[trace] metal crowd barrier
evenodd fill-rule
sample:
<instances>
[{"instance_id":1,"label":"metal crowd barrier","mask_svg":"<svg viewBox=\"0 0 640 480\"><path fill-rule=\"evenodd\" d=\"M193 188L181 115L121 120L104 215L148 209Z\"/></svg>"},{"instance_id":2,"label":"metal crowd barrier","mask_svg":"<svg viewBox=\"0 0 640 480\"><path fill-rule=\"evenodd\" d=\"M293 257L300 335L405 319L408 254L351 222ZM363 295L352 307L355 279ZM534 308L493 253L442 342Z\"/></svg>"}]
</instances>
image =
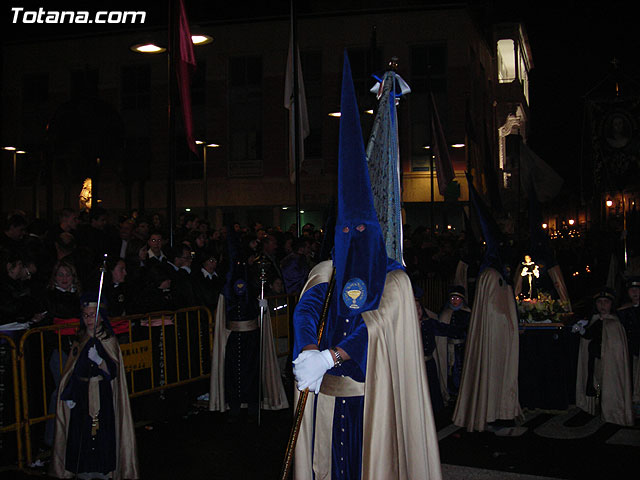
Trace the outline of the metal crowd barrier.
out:
<instances>
[{"instance_id":1,"label":"metal crowd barrier","mask_svg":"<svg viewBox=\"0 0 640 480\"><path fill-rule=\"evenodd\" d=\"M424 294L421 300L424 307L438 314L447 300L446 295L447 293L448 283L440 278L435 277L431 278L421 279L417 284L423 289Z\"/></svg>"},{"instance_id":2,"label":"metal crowd barrier","mask_svg":"<svg viewBox=\"0 0 640 480\"><path fill-rule=\"evenodd\" d=\"M0 452L2 452L4 457L10 449L5 443L5 435L11 432L15 432L15 452L13 452L18 459L18 468L24 467L21 462L23 451L22 439L20 429L21 423L21 415L19 389L18 358L16 345L14 340L11 336L0 333L0 402L2 402L2 408L0 412ZM5 423L6 420L12 423Z\"/></svg>"},{"instance_id":3,"label":"metal crowd barrier","mask_svg":"<svg viewBox=\"0 0 640 480\"><path fill-rule=\"evenodd\" d=\"M130 398L195 382L209 377L211 364L211 351L213 343L213 317L207 307L192 307L169 312L155 312L111 319L113 325L126 325L126 331L117 335L123 357ZM19 470L32 463L34 438L52 439L57 387L78 322L67 324L33 328L22 332L17 349L13 340L5 335L1 335L2 346L9 345L11 349L11 361L2 364L9 364L13 372L13 396L15 407L15 422L2 427L2 432L15 430L17 463Z\"/></svg>"},{"instance_id":4,"label":"metal crowd barrier","mask_svg":"<svg viewBox=\"0 0 640 480\"><path fill-rule=\"evenodd\" d=\"M154 312L109 319L115 328L127 326L125 331L116 335L122 351L130 398L137 397L203 380L210 377L214 319L211 312L205 306L169 311ZM15 411L11 423L1 426L2 440L7 432L15 432L15 459L19 470L33 463L35 439L52 437L58 383L66 361L68 349L79 323L74 323L33 328L20 332L19 341L0 333L1 367L11 371L11 394L5 395L13 400L12 404ZM284 361L291 351L291 322L297 296L280 295L268 297L274 340L278 357Z\"/></svg>"}]
</instances>

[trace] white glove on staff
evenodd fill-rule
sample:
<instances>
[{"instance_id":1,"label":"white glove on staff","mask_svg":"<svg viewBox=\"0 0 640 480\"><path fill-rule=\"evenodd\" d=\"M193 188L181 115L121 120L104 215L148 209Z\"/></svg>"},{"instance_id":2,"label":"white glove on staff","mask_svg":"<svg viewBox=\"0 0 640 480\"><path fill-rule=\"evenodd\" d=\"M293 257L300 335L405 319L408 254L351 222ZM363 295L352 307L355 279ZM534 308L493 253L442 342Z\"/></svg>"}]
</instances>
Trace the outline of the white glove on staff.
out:
<instances>
[{"instance_id":1,"label":"white glove on staff","mask_svg":"<svg viewBox=\"0 0 640 480\"><path fill-rule=\"evenodd\" d=\"M102 364L103 360L101 356L98 353L95 345L94 345L89 349L88 354L88 358L99 366Z\"/></svg>"},{"instance_id":2,"label":"white glove on staff","mask_svg":"<svg viewBox=\"0 0 640 480\"><path fill-rule=\"evenodd\" d=\"M293 372L298 384L297 387L301 392L307 388L317 394L319 391L322 378L326 371L334 366L334 358L330 351L327 349L322 351L314 350L307 350L302 352L293 362Z\"/></svg>"},{"instance_id":3,"label":"white glove on staff","mask_svg":"<svg viewBox=\"0 0 640 480\"><path fill-rule=\"evenodd\" d=\"M265 309L263 310L268 310L269 307L267 299L264 299L258 298L258 301L259 307Z\"/></svg>"},{"instance_id":4,"label":"white glove on staff","mask_svg":"<svg viewBox=\"0 0 640 480\"><path fill-rule=\"evenodd\" d=\"M65 402L69 409L73 409L76 405L76 403L72 400L65 400Z\"/></svg>"}]
</instances>

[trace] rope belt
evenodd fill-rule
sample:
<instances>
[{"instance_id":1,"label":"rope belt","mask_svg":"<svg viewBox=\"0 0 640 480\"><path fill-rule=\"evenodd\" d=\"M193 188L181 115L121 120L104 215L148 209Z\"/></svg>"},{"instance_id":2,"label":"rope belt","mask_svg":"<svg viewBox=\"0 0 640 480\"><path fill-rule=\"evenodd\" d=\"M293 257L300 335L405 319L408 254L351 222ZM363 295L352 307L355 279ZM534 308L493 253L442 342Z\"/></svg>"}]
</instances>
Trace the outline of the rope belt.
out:
<instances>
[{"instance_id":1,"label":"rope belt","mask_svg":"<svg viewBox=\"0 0 640 480\"><path fill-rule=\"evenodd\" d=\"M88 413L92 420L91 436L95 436L99 427L99 422L98 418L100 410L100 399L99 382L104 378L100 375L88 378L84 377L77 377L81 381L89 383L88 390Z\"/></svg>"},{"instance_id":2,"label":"rope belt","mask_svg":"<svg viewBox=\"0 0 640 480\"><path fill-rule=\"evenodd\" d=\"M247 332L257 330L259 327L257 319L246 321L226 321L226 329L237 332Z\"/></svg>"},{"instance_id":3,"label":"rope belt","mask_svg":"<svg viewBox=\"0 0 640 480\"><path fill-rule=\"evenodd\" d=\"M463 344L465 343L466 339L453 339L449 338L448 340L448 344L456 345Z\"/></svg>"},{"instance_id":4,"label":"rope belt","mask_svg":"<svg viewBox=\"0 0 640 480\"><path fill-rule=\"evenodd\" d=\"M364 395L364 383L356 381L349 377L338 376L325 374L320 389L320 393L316 399L317 410L316 411L316 425L314 437L314 442L313 469L316 474L316 478L330 478L332 453L331 452L333 419L336 397L355 397Z\"/></svg>"},{"instance_id":5,"label":"rope belt","mask_svg":"<svg viewBox=\"0 0 640 480\"><path fill-rule=\"evenodd\" d=\"M347 397L364 396L364 383L355 381L350 377L325 374L320 388L320 392L326 395L336 397Z\"/></svg>"}]
</instances>

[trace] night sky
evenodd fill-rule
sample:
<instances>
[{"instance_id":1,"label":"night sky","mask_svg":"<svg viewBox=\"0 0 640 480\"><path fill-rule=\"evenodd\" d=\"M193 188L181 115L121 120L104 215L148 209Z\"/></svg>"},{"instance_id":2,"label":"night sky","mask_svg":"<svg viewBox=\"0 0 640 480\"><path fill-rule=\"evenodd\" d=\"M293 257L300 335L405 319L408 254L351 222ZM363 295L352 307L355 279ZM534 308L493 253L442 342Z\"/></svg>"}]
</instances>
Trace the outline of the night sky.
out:
<instances>
[{"instance_id":1,"label":"night sky","mask_svg":"<svg viewBox=\"0 0 640 480\"><path fill-rule=\"evenodd\" d=\"M612 59L616 58L622 71L631 78L640 79L638 39L636 31L637 16L630 11L633 3L613 0L595 2L565 1L504 1L482 2L493 5L495 21L524 21L532 49L534 68L530 75L531 123L530 146L565 178L568 187L573 188L576 184L583 134L584 95L613 71ZM3 40L23 38L27 35L45 36L51 33L59 34L63 27L59 25L11 25L11 7L21 6L32 9L45 5L47 9L104 10L147 10L147 25L165 25L167 16L165 2L139 0L83 1L56 0L44 2L15 0L3 5L2 30ZM186 0L191 22L229 18L251 11L254 15L285 16L288 12L288 1L264 2L257 9L249 10L246 5L254 6L256 2L233 2L231 6L221 7L219 2L191 2ZM345 9L352 5L359 6L394 5L388 1L343 0L334 3ZM81 26L73 25L70 33L81 34L84 30L95 31L95 26ZM299 10L303 14L310 1L298 0ZM411 4L438 2L410 0ZM269 3L278 5L276 9L270 8ZM314 4L331 5L326 1Z\"/></svg>"}]
</instances>

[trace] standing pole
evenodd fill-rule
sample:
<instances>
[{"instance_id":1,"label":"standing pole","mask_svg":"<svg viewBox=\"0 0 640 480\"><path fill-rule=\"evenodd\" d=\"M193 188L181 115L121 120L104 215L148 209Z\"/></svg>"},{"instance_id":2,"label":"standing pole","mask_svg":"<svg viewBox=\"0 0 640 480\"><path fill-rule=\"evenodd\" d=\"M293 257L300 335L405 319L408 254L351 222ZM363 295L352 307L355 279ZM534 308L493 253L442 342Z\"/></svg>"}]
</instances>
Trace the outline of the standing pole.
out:
<instances>
[{"instance_id":1,"label":"standing pole","mask_svg":"<svg viewBox=\"0 0 640 480\"><path fill-rule=\"evenodd\" d=\"M203 195L204 217L206 219L208 219L208 190L207 167L207 146L206 141L203 148L203 188L204 192Z\"/></svg>"},{"instance_id":2,"label":"standing pole","mask_svg":"<svg viewBox=\"0 0 640 480\"><path fill-rule=\"evenodd\" d=\"M430 238L433 238L435 232L434 231L434 181L433 168L434 170L433 154L434 153L430 152ZM433 144L433 138L432 141Z\"/></svg>"},{"instance_id":3,"label":"standing pole","mask_svg":"<svg viewBox=\"0 0 640 480\"><path fill-rule=\"evenodd\" d=\"M292 58L293 92L292 111L293 115L293 127L291 135L291 140L293 145L292 152L294 156L295 180L295 196L296 214L297 236L301 237L302 232L301 217L300 209L301 211L300 168L300 156L299 133L299 92L298 61L297 28L295 4L295 0L290 0Z\"/></svg>"},{"instance_id":4,"label":"standing pole","mask_svg":"<svg viewBox=\"0 0 640 480\"><path fill-rule=\"evenodd\" d=\"M294 419L285 454L285 458L280 476L280 480L286 480L289 478L293 457L293 453L295 449L309 392L307 387L299 396L294 415ZM322 339L330 305L335 285L335 267L333 267L329 283L327 293L324 301L318 326L317 337L317 342L319 346Z\"/></svg>"},{"instance_id":5,"label":"standing pole","mask_svg":"<svg viewBox=\"0 0 640 480\"><path fill-rule=\"evenodd\" d=\"M262 260L260 264L261 268L260 280L261 284L260 307L260 322L259 326L260 332L259 357L258 404L257 422L258 428L261 424L262 389L263 370L264 366L263 358L264 352L263 346L264 338L264 330L263 326L265 315L265 307L263 306L265 299L264 292L264 288L266 281L266 274L264 262Z\"/></svg>"},{"instance_id":6,"label":"standing pole","mask_svg":"<svg viewBox=\"0 0 640 480\"><path fill-rule=\"evenodd\" d=\"M175 132L176 128L175 113L173 106L173 99L176 79L175 78L173 61L176 41L176 33L174 30L175 18L174 0L168 0L168 35L167 66L167 73L168 77L167 82L168 87L167 98L168 134L168 155L167 196L167 216L169 223L169 244L172 248L174 244L175 214L176 205L175 178L176 150L176 145Z\"/></svg>"}]
</instances>

